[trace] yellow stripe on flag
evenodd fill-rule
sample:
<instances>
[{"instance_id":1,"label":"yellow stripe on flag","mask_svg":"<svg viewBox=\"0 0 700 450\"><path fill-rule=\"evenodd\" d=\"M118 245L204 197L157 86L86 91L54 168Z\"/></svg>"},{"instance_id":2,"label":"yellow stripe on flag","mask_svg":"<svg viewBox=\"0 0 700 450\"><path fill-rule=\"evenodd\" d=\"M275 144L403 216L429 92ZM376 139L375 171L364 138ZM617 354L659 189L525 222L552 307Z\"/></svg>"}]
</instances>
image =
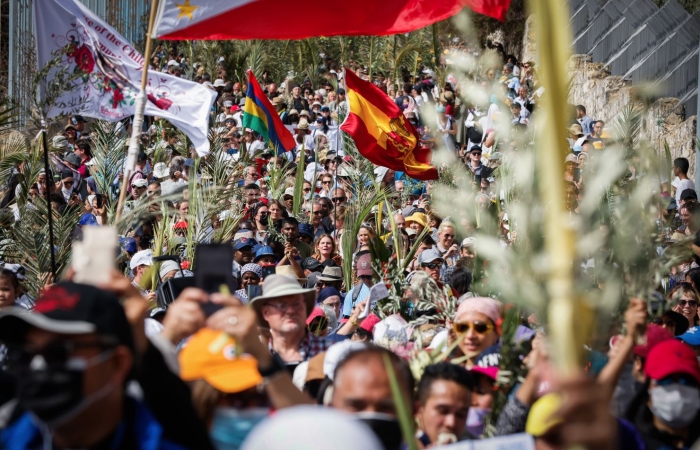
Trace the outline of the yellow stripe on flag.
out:
<instances>
[{"instance_id":1,"label":"yellow stripe on flag","mask_svg":"<svg viewBox=\"0 0 700 450\"><path fill-rule=\"evenodd\" d=\"M375 138L377 142L382 148L386 149L386 144L387 134L391 132L390 123L390 118L382 111L354 90L348 90L348 97L350 104L350 111L359 117L364 123L369 133Z\"/></svg>"},{"instance_id":2,"label":"yellow stripe on flag","mask_svg":"<svg viewBox=\"0 0 700 450\"><path fill-rule=\"evenodd\" d=\"M254 116L259 118L265 125L269 132L270 127L267 120L267 116L262 108L259 107L252 99L248 98L245 103L244 107L244 111L246 114L250 114Z\"/></svg>"}]
</instances>

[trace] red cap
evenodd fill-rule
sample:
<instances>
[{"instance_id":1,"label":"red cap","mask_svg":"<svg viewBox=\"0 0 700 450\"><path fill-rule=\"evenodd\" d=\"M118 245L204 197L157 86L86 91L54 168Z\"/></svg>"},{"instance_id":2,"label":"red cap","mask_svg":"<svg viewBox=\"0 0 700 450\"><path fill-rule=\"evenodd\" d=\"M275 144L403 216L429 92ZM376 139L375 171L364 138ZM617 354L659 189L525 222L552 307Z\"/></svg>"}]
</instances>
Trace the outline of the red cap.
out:
<instances>
[{"instance_id":1,"label":"red cap","mask_svg":"<svg viewBox=\"0 0 700 450\"><path fill-rule=\"evenodd\" d=\"M370 314L361 322L360 327L362 329L370 333L373 333L373 330L376 324L380 322L381 320L378 316L374 314Z\"/></svg>"},{"instance_id":2,"label":"red cap","mask_svg":"<svg viewBox=\"0 0 700 450\"><path fill-rule=\"evenodd\" d=\"M692 348L681 341L673 339L659 343L651 350L648 355L645 366L645 375L650 378L656 380L660 380L674 374L685 374L691 376L700 384L700 365Z\"/></svg>"},{"instance_id":3,"label":"red cap","mask_svg":"<svg viewBox=\"0 0 700 450\"><path fill-rule=\"evenodd\" d=\"M482 374L490 378L496 382L499 369L497 366L488 367L474 366L469 371Z\"/></svg>"},{"instance_id":4,"label":"red cap","mask_svg":"<svg viewBox=\"0 0 700 450\"><path fill-rule=\"evenodd\" d=\"M183 221L180 221L180 222L175 223L173 227L175 229L187 229L188 227L188 226L187 222Z\"/></svg>"},{"instance_id":5,"label":"red cap","mask_svg":"<svg viewBox=\"0 0 700 450\"><path fill-rule=\"evenodd\" d=\"M240 109L238 105L232 105L229 109L231 113L236 112Z\"/></svg>"},{"instance_id":6,"label":"red cap","mask_svg":"<svg viewBox=\"0 0 700 450\"><path fill-rule=\"evenodd\" d=\"M316 306L312 311L311 313L306 320L306 324L309 325L315 318L320 317L325 317L325 313L324 312L320 307Z\"/></svg>"},{"instance_id":7,"label":"red cap","mask_svg":"<svg viewBox=\"0 0 700 450\"><path fill-rule=\"evenodd\" d=\"M648 324L646 327L646 345L636 345L633 350L634 354L643 358L646 358L649 354L650 350L660 343L674 338L670 331L658 325L652 324Z\"/></svg>"}]
</instances>

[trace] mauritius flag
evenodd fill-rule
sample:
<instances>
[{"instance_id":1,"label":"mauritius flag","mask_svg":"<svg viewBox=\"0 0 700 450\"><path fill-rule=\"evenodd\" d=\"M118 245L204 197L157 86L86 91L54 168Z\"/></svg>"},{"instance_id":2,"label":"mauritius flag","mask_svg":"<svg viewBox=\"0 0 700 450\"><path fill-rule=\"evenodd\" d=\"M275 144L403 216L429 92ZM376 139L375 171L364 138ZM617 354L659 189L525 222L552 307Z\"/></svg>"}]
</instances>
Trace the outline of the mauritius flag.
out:
<instances>
[{"instance_id":1,"label":"mauritius flag","mask_svg":"<svg viewBox=\"0 0 700 450\"><path fill-rule=\"evenodd\" d=\"M291 150L296 147L296 142L290 132L283 124L277 112L262 90L252 71L248 70L248 82L243 120L243 127L249 128L255 131L264 137L276 149L278 154Z\"/></svg>"}]
</instances>

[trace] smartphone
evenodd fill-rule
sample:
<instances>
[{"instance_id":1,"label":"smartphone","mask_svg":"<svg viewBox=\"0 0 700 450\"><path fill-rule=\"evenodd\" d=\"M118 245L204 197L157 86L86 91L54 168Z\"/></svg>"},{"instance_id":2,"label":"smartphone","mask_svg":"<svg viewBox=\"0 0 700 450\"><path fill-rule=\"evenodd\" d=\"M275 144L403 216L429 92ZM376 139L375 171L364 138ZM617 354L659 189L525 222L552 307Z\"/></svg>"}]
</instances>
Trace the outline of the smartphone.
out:
<instances>
[{"instance_id":1,"label":"smartphone","mask_svg":"<svg viewBox=\"0 0 700 450\"><path fill-rule=\"evenodd\" d=\"M253 298L260 296L261 294L262 296L262 287L259 285L248 285L247 290L247 295L249 303Z\"/></svg>"},{"instance_id":2,"label":"smartphone","mask_svg":"<svg viewBox=\"0 0 700 450\"><path fill-rule=\"evenodd\" d=\"M579 168L574 168L573 177L574 182L578 182L580 181L581 173L581 169Z\"/></svg>"},{"instance_id":3,"label":"smartphone","mask_svg":"<svg viewBox=\"0 0 700 450\"><path fill-rule=\"evenodd\" d=\"M84 227L82 231L83 237L81 241L74 241L72 248L72 254L71 267L75 273L73 281L77 283L99 285L107 283L111 280L112 272L115 268L115 257L118 247L118 235L115 227L106 226L98 227Z\"/></svg>"},{"instance_id":4,"label":"smartphone","mask_svg":"<svg viewBox=\"0 0 700 450\"><path fill-rule=\"evenodd\" d=\"M264 279L271 275L277 274L276 273L276 265L272 264L261 265L262 269L262 278Z\"/></svg>"},{"instance_id":5,"label":"smartphone","mask_svg":"<svg viewBox=\"0 0 700 450\"><path fill-rule=\"evenodd\" d=\"M210 294L220 292L222 286L226 286L232 294L235 289L235 284L232 272L233 262L233 251L230 245L222 244L198 244L195 249L195 286ZM217 305L210 303L206 303L201 306L203 311L207 317L223 307L223 305Z\"/></svg>"}]
</instances>

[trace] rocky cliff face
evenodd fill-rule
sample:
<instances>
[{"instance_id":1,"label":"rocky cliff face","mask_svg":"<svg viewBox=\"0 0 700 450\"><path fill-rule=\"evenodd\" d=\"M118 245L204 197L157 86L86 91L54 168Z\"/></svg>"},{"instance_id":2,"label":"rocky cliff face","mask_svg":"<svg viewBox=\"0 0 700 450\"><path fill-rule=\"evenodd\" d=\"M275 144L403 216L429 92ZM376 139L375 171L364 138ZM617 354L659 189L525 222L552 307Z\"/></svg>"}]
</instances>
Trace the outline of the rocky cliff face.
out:
<instances>
[{"instance_id":1,"label":"rocky cliff face","mask_svg":"<svg viewBox=\"0 0 700 450\"><path fill-rule=\"evenodd\" d=\"M602 63L593 63L587 55L573 55L570 60L571 87L569 93L569 103L574 105L581 104L586 107L588 115L595 119L600 119L611 125L619 115L630 103L641 110L645 107L640 94L643 87L633 86L618 76L611 76ZM648 140L660 152L664 152L664 142L668 143L673 158L684 157L690 161L690 178L694 177L695 167L696 111L684 111L682 107L678 107L678 98L660 98L650 105L646 116L647 132L642 138ZM522 61L536 60L536 42L532 16L527 19L523 42Z\"/></svg>"},{"instance_id":2,"label":"rocky cliff face","mask_svg":"<svg viewBox=\"0 0 700 450\"><path fill-rule=\"evenodd\" d=\"M630 104L641 109L645 106L640 94L642 88L631 85L618 76L610 76L602 64L591 62L587 55L574 55L570 60L571 87L569 94L569 102L574 105L581 104L586 107L588 115L595 119L600 119L611 125L619 114ZM664 149L664 140L668 143L673 158L684 157L689 160L692 174L688 174L692 178L695 171L695 148L696 116L694 111L686 113L682 107L678 107L678 98L660 98L650 105L646 116L647 132L641 137L649 141L661 153Z\"/></svg>"}]
</instances>

